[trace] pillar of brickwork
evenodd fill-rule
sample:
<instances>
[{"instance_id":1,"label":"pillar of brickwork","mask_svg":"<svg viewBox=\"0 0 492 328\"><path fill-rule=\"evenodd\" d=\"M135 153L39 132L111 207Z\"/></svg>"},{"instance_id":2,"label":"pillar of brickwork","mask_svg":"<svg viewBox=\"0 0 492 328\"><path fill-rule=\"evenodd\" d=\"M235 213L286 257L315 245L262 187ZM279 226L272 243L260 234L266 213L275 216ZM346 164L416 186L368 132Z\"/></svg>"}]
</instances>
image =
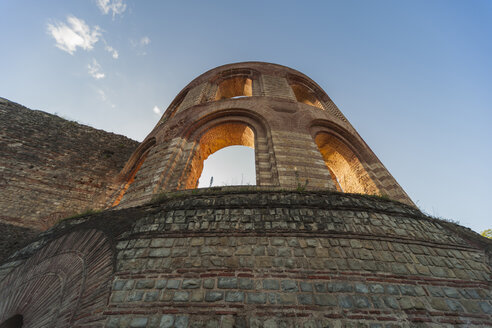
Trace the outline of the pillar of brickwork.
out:
<instances>
[{"instance_id":1,"label":"pillar of brickwork","mask_svg":"<svg viewBox=\"0 0 492 328\"><path fill-rule=\"evenodd\" d=\"M125 207L143 204L159 193L196 187L206 158L215 151L231 145L243 145L255 148L256 184L261 187L278 187L288 189L313 189L336 190L352 193L381 195L410 204L414 204L324 91L313 81L301 73L280 65L255 62L249 62L222 66L211 70L198 77L182 90L171 104L157 125L133 155L121 175L121 189L110 202L114 205L119 204Z\"/></svg>"}]
</instances>

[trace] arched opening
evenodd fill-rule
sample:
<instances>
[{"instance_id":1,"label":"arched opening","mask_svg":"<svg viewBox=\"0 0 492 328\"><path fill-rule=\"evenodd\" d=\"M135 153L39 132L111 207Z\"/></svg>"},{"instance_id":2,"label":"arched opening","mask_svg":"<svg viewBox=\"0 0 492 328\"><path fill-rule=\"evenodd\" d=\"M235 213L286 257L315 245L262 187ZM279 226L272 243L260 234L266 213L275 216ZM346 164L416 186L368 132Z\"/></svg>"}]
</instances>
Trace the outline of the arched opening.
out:
<instances>
[{"instance_id":1,"label":"arched opening","mask_svg":"<svg viewBox=\"0 0 492 328\"><path fill-rule=\"evenodd\" d=\"M303 85L295 83L294 83L290 85L292 89L298 102L300 102L308 105L317 107L321 109L325 109L324 108L321 102L319 101L314 92L307 87Z\"/></svg>"},{"instance_id":2,"label":"arched opening","mask_svg":"<svg viewBox=\"0 0 492 328\"><path fill-rule=\"evenodd\" d=\"M254 149L246 146L229 146L219 150L212 154L204 161L202 173L199 179L198 188L203 188L221 186L248 185L256 185L255 158Z\"/></svg>"},{"instance_id":3,"label":"arched opening","mask_svg":"<svg viewBox=\"0 0 492 328\"><path fill-rule=\"evenodd\" d=\"M21 328L23 325L23 316L19 314L18 314L11 317L5 321L0 324L0 328Z\"/></svg>"},{"instance_id":4,"label":"arched opening","mask_svg":"<svg viewBox=\"0 0 492 328\"><path fill-rule=\"evenodd\" d=\"M315 136L315 141L330 172L332 178L339 191L352 193L375 194L379 194L378 188L369 176L367 172L358 158L350 148L346 145L337 137L331 134L322 131Z\"/></svg>"},{"instance_id":5,"label":"arched opening","mask_svg":"<svg viewBox=\"0 0 492 328\"><path fill-rule=\"evenodd\" d=\"M252 97L252 79L245 77L233 77L223 81L218 85L215 100L230 98L247 97Z\"/></svg>"},{"instance_id":6,"label":"arched opening","mask_svg":"<svg viewBox=\"0 0 492 328\"><path fill-rule=\"evenodd\" d=\"M197 187L203 170L205 160L212 154L224 148L231 146L244 146L255 149L255 133L249 126L243 123L230 122L214 126L203 133L198 141L190 167L186 177L184 188L187 189L192 189ZM204 181L204 187L208 187L210 181Z\"/></svg>"}]
</instances>

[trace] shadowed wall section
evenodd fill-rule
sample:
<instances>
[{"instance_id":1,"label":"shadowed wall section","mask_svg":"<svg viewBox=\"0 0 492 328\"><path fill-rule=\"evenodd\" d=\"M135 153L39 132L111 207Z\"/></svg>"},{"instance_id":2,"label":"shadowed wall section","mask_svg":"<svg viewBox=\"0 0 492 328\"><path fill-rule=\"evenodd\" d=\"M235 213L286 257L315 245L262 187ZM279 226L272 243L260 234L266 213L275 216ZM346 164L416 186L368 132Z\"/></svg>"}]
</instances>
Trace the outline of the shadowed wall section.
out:
<instances>
[{"instance_id":1,"label":"shadowed wall section","mask_svg":"<svg viewBox=\"0 0 492 328\"><path fill-rule=\"evenodd\" d=\"M108 199L114 196L120 187L116 180L118 174L137 147L139 143L123 136L99 130L40 111L31 110L2 98L0 104L0 222L39 231L48 229L59 220L68 216L82 212L88 209L100 209L108 206Z\"/></svg>"},{"instance_id":2,"label":"shadowed wall section","mask_svg":"<svg viewBox=\"0 0 492 328\"><path fill-rule=\"evenodd\" d=\"M107 302L109 280L113 271L112 256L110 245L103 233L96 230L84 230L76 232L69 233L48 243L33 256L19 265L3 278L0 290L0 322L16 315L22 315L24 327L74 327L86 324L93 326L102 326L101 317L96 310Z\"/></svg>"}]
</instances>

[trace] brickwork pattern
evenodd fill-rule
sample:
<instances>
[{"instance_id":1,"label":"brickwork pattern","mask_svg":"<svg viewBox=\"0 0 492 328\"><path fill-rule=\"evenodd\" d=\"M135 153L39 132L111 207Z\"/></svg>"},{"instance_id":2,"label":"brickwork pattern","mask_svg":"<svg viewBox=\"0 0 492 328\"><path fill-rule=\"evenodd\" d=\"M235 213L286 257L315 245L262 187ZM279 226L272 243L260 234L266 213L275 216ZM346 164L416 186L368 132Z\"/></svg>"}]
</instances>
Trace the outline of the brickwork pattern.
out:
<instances>
[{"instance_id":1,"label":"brickwork pattern","mask_svg":"<svg viewBox=\"0 0 492 328\"><path fill-rule=\"evenodd\" d=\"M104 234L95 230L86 230L81 232L69 233L49 242L33 256L26 260L22 261L1 280L0 287L0 323L18 313L23 316L23 327L80 327L84 326L101 327L105 318L97 311L105 302L108 296L108 284L112 271L112 263L111 250Z\"/></svg>"}]
</instances>

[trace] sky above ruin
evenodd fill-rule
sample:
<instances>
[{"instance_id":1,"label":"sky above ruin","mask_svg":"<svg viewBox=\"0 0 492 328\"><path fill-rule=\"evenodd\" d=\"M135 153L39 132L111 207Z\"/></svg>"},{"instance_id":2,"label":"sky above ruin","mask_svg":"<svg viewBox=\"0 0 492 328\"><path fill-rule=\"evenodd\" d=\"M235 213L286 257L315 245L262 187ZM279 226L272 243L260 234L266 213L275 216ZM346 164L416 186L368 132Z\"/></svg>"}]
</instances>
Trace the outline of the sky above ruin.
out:
<instances>
[{"instance_id":1,"label":"sky above ruin","mask_svg":"<svg viewBox=\"0 0 492 328\"><path fill-rule=\"evenodd\" d=\"M0 96L34 109L39 109L97 128L125 135L140 141L148 134L177 93L195 77L219 65L244 61L263 61L277 63L299 70L317 82L329 95L419 208L431 215L453 220L476 231L492 227L492 1L424 0L420 1L175 1L87 0L73 1L45 1L0 0ZM206 163L202 186L209 186L211 175L215 184L255 183L253 150L237 148L221 150L209 158L219 157L215 164Z\"/></svg>"}]
</instances>

